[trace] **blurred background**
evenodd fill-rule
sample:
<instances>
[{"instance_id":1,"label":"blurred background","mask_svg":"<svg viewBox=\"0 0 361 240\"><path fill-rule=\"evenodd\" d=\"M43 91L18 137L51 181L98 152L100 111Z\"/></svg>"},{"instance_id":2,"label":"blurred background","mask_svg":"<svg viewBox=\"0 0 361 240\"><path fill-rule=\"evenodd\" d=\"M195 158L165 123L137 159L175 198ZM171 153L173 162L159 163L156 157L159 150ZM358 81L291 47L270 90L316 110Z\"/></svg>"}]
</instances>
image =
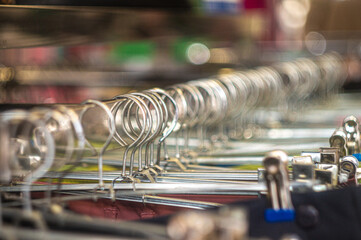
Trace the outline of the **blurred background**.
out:
<instances>
[{"instance_id":1,"label":"blurred background","mask_svg":"<svg viewBox=\"0 0 361 240\"><path fill-rule=\"evenodd\" d=\"M361 1L357 0L176 0L169 1L161 0L96 0L84 1L62 0L0 0L0 103L78 103L86 99L108 99L116 95L135 90L167 86L171 84L210 76L229 69L243 69L303 57L319 56L326 52L335 51L343 55L348 60L349 76L345 87L346 92L360 88L361 70L360 58L361 52Z\"/></svg>"}]
</instances>

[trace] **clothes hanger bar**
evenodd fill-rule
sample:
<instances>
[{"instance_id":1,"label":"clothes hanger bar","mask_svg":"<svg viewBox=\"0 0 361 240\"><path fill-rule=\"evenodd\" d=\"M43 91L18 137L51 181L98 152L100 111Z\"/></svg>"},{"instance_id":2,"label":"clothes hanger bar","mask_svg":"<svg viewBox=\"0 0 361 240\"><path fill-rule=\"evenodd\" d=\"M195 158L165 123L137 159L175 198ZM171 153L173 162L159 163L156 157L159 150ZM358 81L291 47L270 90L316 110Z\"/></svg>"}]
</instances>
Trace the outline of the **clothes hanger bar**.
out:
<instances>
[{"instance_id":1,"label":"clothes hanger bar","mask_svg":"<svg viewBox=\"0 0 361 240\"><path fill-rule=\"evenodd\" d=\"M255 144L240 142L230 142L229 144L232 149L222 150L218 150L216 149L207 153L201 154L198 156L212 157L220 156L222 157L228 156L245 155L243 154L261 155L276 148L278 149L282 149L286 151L291 154L296 154L305 149L310 150L315 150L321 147L326 147L328 146L327 142L321 141L323 142L317 141L319 142L304 143L295 145L281 144L267 144L263 143Z\"/></svg>"},{"instance_id":2,"label":"clothes hanger bar","mask_svg":"<svg viewBox=\"0 0 361 240\"><path fill-rule=\"evenodd\" d=\"M137 202L145 204L152 204L168 206L179 207L185 207L191 209L196 209L201 210L209 208L217 207L222 206L222 204L216 203L207 202L173 198L160 196L156 196L143 194L138 196L126 195L122 193L117 193L115 199L116 200L124 201ZM62 192L60 193L66 194L70 194L85 195L85 196L90 193L86 192L79 191L81 192ZM111 197L106 195L100 195L101 198L111 199Z\"/></svg>"},{"instance_id":3,"label":"clothes hanger bar","mask_svg":"<svg viewBox=\"0 0 361 240\"><path fill-rule=\"evenodd\" d=\"M234 159L231 157L226 158L218 157L214 158L208 157L210 158L204 157L200 157L193 160L185 166L187 167L186 172L206 172L229 173L244 173L244 170L239 170L226 167L207 166L207 160L211 163L220 159L220 165L223 165L223 159L226 164L227 159ZM252 157L251 155L249 162L247 157L240 157L240 165L249 164L257 164L261 165L261 157ZM121 167L122 163L117 160L112 160L107 159L103 160L104 165L117 167ZM92 158L87 158L80 160L83 163L92 164L96 164L97 160ZM161 168L168 164L167 171L169 171L176 168L171 168L170 164L168 163L161 162ZM199 164L203 164L203 161L205 165L196 165ZM253 161L254 158L258 161ZM244 158L244 161L241 159ZM137 164L134 165L137 167Z\"/></svg>"},{"instance_id":4,"label":"clothes hanger bar","mask_svg":"<svg viewBox=\"0 0 361 240\"><path fill-rule=\"evenodd\" d=\"M247 171L246 173L238 173L240 174L234 173L219 173L213 172L215 173L206 172L208 173L197 172L191 173L193 172L171 172L173 173L166 172L161 174L162 176L167 177L189 178L210 179L224 180L243 181L258 181L258 178L257 171L253 171L250 173L252 171Z\"/></svg>"},{"instance_id":5,"label":"clothes hanger bar","mask_svg":"<svg viewBox=\"0 0 361 240\"><path fill-rule=\"evenodd\" d=\"M258 176L257 171L248 170L236 173L214 172L164 172L154 178L164 179L162 181L167 181L167 177L176 178L180 181L183 179L188 180L192 180L196 182L198 178L200 181L205 180L219 180L242 181L258 181ZM90 180L99 180L99 177L93 173L86 172L84 173L70 173L63 177L67 179ZM104 181L112 181L119 176L119 172L108 172L105 174L103 174ZM57 174L50 173L46 173L44 177L58 178L60 176L56 173Z\"/></svg>"},{"instance_id":6,"label":"clothes hanger bar","mask_svg":"<svg viewBox=\"0 0 361 240\"><path fill-rule=\"evenodd\" d=\"M215 174L212 176L207 176L207 174L200 175L194 174L185 174L179 173L180 175L177 176L178 172L173 174L176 176L169 176L159 175L154 177L158 183L182 183L180 182L188 183L186 182L193 183L223 183L227 184L231 183L238 184L254 184L258 179L255 171L255 174L245 174L245 176L238 176L238 178L232 178L232 176L229 176L229 180L222 176L223 173ZM97 181L100 179L96 173L91 173L70 173L63 177L63 179L82 180ZM119 176L119 173L111 175L105 174L103 176L103 180L107 182L112 182L115 178ZM57 174L47 173L44 177L57 179L59 177ZM124 179L120 178L116 180L119 181ZM251 172L250 170L246 172Z\"/></svg>"},{"instance_id":7,"label":"clothes hanger bar","mask_svg":"<svg viewBox=\"0 0 361 240\"><path fill-rule=\"evenodd\" d=\"M244 191L249 192L256 192L265 191L266 189L264 184L254 184L250 185L236 184L218 184L210 183L212 184L202 183L121 183L113 185L114 190L146 190L150 191L155 190L167 190L177 192L184 192L193 191L206 192L210 191L217 192L228 192L226 191L240 192ZM99 184L63 184L60 188L55 185L47 186L49 185L33 185L30 187L30 191L43 191L52 190L50 191L59 190L93 190L97 188ZM17 185L19 186L1 186L0 191L13 192L21 192L23 186Z\"/></svg>"}]
</instances>

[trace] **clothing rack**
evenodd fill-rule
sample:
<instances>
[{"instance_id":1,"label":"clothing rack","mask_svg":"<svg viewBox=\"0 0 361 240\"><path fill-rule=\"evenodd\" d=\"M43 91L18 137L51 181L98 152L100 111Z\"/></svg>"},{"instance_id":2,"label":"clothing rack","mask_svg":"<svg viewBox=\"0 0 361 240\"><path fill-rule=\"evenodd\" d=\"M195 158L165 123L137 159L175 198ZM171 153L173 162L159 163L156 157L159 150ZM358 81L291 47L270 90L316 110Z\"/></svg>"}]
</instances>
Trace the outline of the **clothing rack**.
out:
<instances>
[{"instance_id":1,"label":"clothing rack","mask_svg":"<svg viewBox=\"0 0 361 240\"><path fill-rule=\"evenodd\" d=\"M196 216L201 222L208 218L215 227L209 232L218 239L220 232L237 235L236 239L246 239L248 231L237 233L237 228L223 229L219 222L220 217L236 221L243 226L250 224L253 231L255 222L250 222L242 209L236 217L221 207L231 199L236 200L255 199L266 194L268 198L267 202L257 203L264 216L265 224L295 222L295 209L290 189L295 193L312 192L337 188L358 184L358 160L351 154L358 154L360 150L358 119L352 116L345 118L338 132L325 134L321 141L312 142L313 132L325 130L302 118L305 112L338 97L339 91L347 78L347 67L341 56L334 52L312 59L303 58L248 70L234 70L211 77L173 85L163 89L157 88L115 96L108 101L88 100L82 103L69 105L63 104L37 106L27 109L9 109L0 113L0 134L2 142L0 146L0 175L2 199L2 214L4 233L15 234L10 223L29 222L37 229L46 232L46 228L66 230L74 222L74 230L81 232L87 229L79 222L86 221L73 212L88 213L91 217L101 210L100 204L112 204L128 212L140 208L146 211L173 213L183 209L204 209L220 208L219 213L214 215L215 210ZM125 224L129 229L104 222L92 224L95 233L146 239L191 239L176 232L177 224L184 223L189 231L193 231L190 215L177 215L162 227L137 222ZM246 147L261 148L254 140L283 141L282 137L266 135L272 125L289 126L290 122L312 130L300 139L322 148L317 152L304 151L300 156L288 156L284 151L270 151L265 157L256 155ZM225 157L234 164L265 166L257 169L234 169L223 165ZM246 155L233 161L228 158L244 148ZM81 207L91 203L91 199L96 200L93 213ZM291 153L299 150L297 144L288 146ZM198 234L205 234L201 239L207 239L206 230L202 228ZM69 203L67 210L74 213L64 213L63 205ZM90 170L88 164L95 164L97 172ZM62 225L53 219L59 217L66 223ZM292 133L297 133L297 129L287 129ZM341 155L339 149L346 149ZM261 236L252 232L251 236ZM241 204L245 209L248 204ZM20 218L11 217L17 214ZM288 171L290 165L293 171Z\"/></svg>"}]
</instances>

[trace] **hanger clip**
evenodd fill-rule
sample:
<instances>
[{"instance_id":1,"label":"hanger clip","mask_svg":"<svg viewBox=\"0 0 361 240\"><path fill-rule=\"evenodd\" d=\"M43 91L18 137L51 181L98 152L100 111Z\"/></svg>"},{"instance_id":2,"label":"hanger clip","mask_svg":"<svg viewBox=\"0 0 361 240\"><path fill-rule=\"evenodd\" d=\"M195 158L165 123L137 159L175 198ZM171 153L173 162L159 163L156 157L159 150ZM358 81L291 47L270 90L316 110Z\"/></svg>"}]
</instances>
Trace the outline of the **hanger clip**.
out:
<instances>
[{"instance_id":1,"label":"hanger clip","mask_svg":"<svg viewBox=\"0 0 361 240\"><path fill-rule=\"evenodd\" d=\"M314 179L314 165L311 156L295 156L293 159L292 167L293 173L292 171L293 180L296 181L302 182L307 181L313 181Z\"/></svg>"},{"instance_id":2,"label":"hanger clip","mask_svg":"<svg viewBox=\"0 0 361 240\"><path fill-rule=\"evenodd\" d=\"M360 151L360 136L358 119L354 116L350 116L346 117L343 122L343 126L344 130L346 133L347 140L346 144L348 152L348 155L351 155L355 153L359 153Z\"/></svg>"},{"instance_id":3,"label":"hanger clip","mask_svg":"<svg viewBox=\"0 0 361 240\"><path fill-rule=\"evenodd\" d=\"M335 148L339 148L341 157L349 155L348 154L348 150L346 145L347 139L347 137L346 132L345 132L343 127L336 129L332 135L329 140L330 146L331 147Z\"/></svg>"},{"instance_id":4,"label":"hanger clip","mask_svg":"<svg viewBox=\"0 0 361 240\"><path fill-rule=\"evenodd\" d=\"M295 218L295 212L292 205L290 193L289 189L288 164L288 157L286 153L282 151L276 150L268 153L263 160L263 164L265 168L265 178L268 190L268 197L271 203L271 208L266 209L265 214L265 220L268 222L284 222L293 221Z\"/></svg>"},{"instance_id":5,"label":"hanger clip","mask_svg":"<svg viewBox=\"0 0 361 240\"><path fill-rule=\"evenodd\" d=\"M320 163L320 157L321 159L320 152L318 151L313 152L307 151L302 151L301 154L301 156L307 156L311 157L312 160L314 164Z\"/></svg>"},{"instance_id":6,"label":"hanger clip","mask_svg":"<svg viewBox=\"0 0 361 240\"><path fill-rule=\"evenodd\" d=\"M356 157L352 156L345 156L340 163L339 170L340 168L339 178L339 182L340 184L353 185L357 185L357 171L359 164L359 162Z\"/></svg>"},{"instance_id":7,"label":"hanger clip","mask_svg":"<svg viewBox=\"0 0 361 240\"><path fill-rule=\"evenodd\" d=\"M330 185L335 186L338 184L338 167L340 160L340 149L336 147L330 147L326 148L320 148L320 163L316 165L315 174L315 178L320 181L321 184L326 184Z\"/></svg>"}]
</instances>

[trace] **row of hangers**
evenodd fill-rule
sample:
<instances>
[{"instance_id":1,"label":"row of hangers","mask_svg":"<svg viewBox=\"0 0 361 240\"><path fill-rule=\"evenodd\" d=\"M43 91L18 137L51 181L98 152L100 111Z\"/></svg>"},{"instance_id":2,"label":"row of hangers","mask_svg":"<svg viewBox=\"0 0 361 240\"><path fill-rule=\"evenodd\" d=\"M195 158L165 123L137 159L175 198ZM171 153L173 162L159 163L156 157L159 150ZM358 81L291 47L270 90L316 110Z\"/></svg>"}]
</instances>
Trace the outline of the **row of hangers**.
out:
<instances>
[{"instance_id":1,"label":"row of hangers","mask_svg":"<svg viewBox=\"0 0 361 240\"><path fill-rule=\"evenodd\" d=\"M212 140L226 138L229 132L234 131L240 123L243 127L253 123L256 112L267 107L268 112L283 105L287 104L290 109L306 104L306 99L319 97L328 94L334 89L338 89L344 81L344 68L337 55L326 55L315 61L303 59L292 62L278 64L274 68L264 67L254 70L224 74L215 79L192 81L188 83L171 86L166 91L159 89L148 90L141 93L132 93L114 97L111 101L102 102L94 100L89 100L83 103L80 111L77 115L74 109L80 107L56 105L49 112L45 109L34 109L29 112L8 111L2 115L7 116L14 116L4 120L5 126L8 121L30 120L30 115L40 119L30 121L43 121L43 125L50 121L56 125L63 124L67 140L64 158L57 160L57 165L79 161L83 150L86 145L95 153L95 149L85 137L82 127L82 119L85 113L92 107L100 107L107 115L109 135L99 153L98 163L99 173L99 185L104 186L102 169L104 152L113 139L124 148L121 178L133 181L135 174L145 175L151 180L153 175L162 170L159 166L161 158L161 146L164 150L164 159L174 161L168 156L165 140L173 131L177 140L179 134L183 131L184 140L182 156L189 157L191 153L188 148L188 137L191 131L196 132L200 142L199 151L206 151L205 140L208 136L206 131L213 131L218 128L218 134L212 135ZM176 140L175 161L181 158L180 145ZM154 143L158 138L156 160L154 162ZM135 156L138 151L137 171L133 171L135 164ZM176 163L180 168L185 169L181 161ZM76 149L77 157L71 159ZM59 132L59 128L55 128L53 132ZM41 125L36 127L41 130ZM73 146L76 141L78 146Z\"/></svg>"},{"instance_id":2,"label":"row of hangers","mask_svg":"<svg viewBox=\"0 0 361 240\"><path fill-rule=\"evenodd\" d=\"M340 57L336 54L328 54L315 59L301 59L268 67L261 67L253 70L235 71L223 73L218 76L171 86L166 89L153 89L121 95L106 101L89 100L75 105L57 105L33 108L29 110L11 110L1 113L0 135L2 139L1 149L0 188L3 193L22 193L21 201L9 202L2 204L6 206L23 206L27 212L33 212L32 205L40 206L53 201L52 190L62 195L57 202L81 199L107 199L202 209L216 207L220 204L205 201L187 200L160 195L189 194L256 196L267 190L261 179L266 180L273 208L292 209L288 195L288 177L287 168L290 158L282 152L272 152L263 160L266 170L250 171L195 164L199 154L205 154L216 162L217 156L211 148L223 149L230 139L248 138L247 131L266 126L269 115L276 113L276 118L288 121L290 115L337 92L345 80L345 67ZM85 118L95 122L98 118L98 127L108 129L108 136L99 138L105 140L102 146L95 147L97 135L85 136ZM109 146L120 147L118 164L120 171L102 171L108 160L103 159ZM90 160L88 153L97 154L98 175L91 172L71 172L85 160ZM48 198L31 200L31 192L43 192ZM189 145L190 136L198 138L198 146L191 149ZM176 144L172 146L165 143L172 133ZM57 180L59 184L44 184L44 179ZM67 179L76 180L71 184L60 184ZM97 183L79 183L80 180L97 181ZM178 142L183 135L183 146ZM293 162L298 164L303 161L297 159ZM344 130L348 131L348 125L344 125ZM66 165L66 170L58 171ZM303 180L316 180L312 177ZM99 129L93 128L93 133Z\"/></svg>"}]
</instances>

